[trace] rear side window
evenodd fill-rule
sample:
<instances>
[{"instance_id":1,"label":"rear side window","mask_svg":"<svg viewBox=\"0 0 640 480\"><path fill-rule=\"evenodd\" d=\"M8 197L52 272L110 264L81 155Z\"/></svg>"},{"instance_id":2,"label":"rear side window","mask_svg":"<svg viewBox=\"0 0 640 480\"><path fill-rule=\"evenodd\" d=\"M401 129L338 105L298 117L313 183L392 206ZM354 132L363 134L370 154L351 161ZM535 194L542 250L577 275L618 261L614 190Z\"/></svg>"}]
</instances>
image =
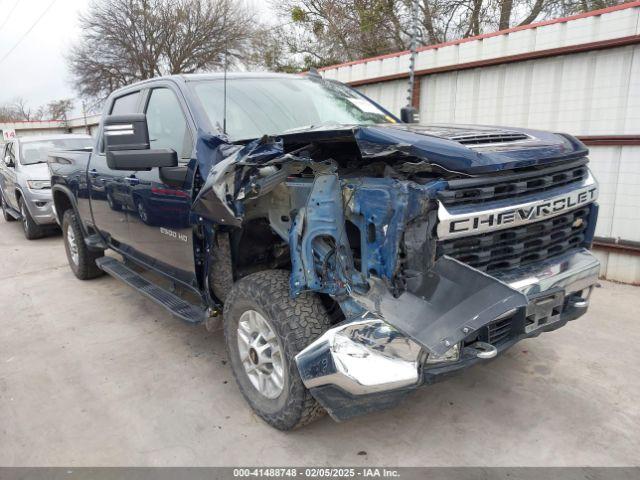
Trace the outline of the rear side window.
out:
<instances>
[{"instance_id":1,"label":"rear side window","mask_svg":"<svg viewBox=\"0 0 640 480\"><path fill-rule=\"evenodd\" d=\"M114 102L110 113L113 115L126 114L137 113L137 108L138 100L141 92L134 92L129 94L116 98Z\"/></svg>"}]
</instances>

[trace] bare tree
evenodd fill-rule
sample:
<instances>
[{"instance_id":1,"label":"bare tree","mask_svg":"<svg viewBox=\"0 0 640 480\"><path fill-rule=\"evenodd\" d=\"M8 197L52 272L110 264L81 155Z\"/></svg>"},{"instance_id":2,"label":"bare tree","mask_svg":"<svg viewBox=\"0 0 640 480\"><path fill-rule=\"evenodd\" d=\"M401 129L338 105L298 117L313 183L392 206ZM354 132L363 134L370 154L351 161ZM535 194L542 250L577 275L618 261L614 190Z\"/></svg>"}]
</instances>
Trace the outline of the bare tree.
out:
<instances>
[{"instance_id":1,"label":"bare tree","mask_svg":"<svg viewBox=\"0 0 640 480\"><path fill-rule=\"evenodd\" d=\"M72 111L74 107L74 103L72 99L60 99L62 100L53 101L48 104L47 109L51 119L57 120L61 120L65 122L68 120L68 114Z\"/></svg>"},{"instance_id":2,"label":"bare tree","mask_svg":"<svg viewBox=\"0 0 640 480\"><path fill-rule=\"evenodd\" d=\"M0 121L4 122L27 121L42 120L45 115L44 107L38 107L34 112L25 99L21 97L17 97L10 103L0 106Z\"/></svg>"},{"instance_id":3,"label":"bare tree","mask_svg":"<svg viewBox=\"0 0 640 480\"><path fill-rule=\"evenodd\" d=\"M4 104L5 105L0 105L0 122L12 122L16 120L15 115L15 111L10 107L12 106L8 105Z\"/></svg>"},{"instance_id":4,"label":"bare tree","mask_svg":"<svg viewBox=\"0 0 640 480\"><path fill-rule=\"evenodd\" d=\"M12 101L11 107L17 120L22 121L28 121L33 120L32 110L28 105L25 99L21 97L17 97Z\"/></svg>"},{"instance_id":5,"label":"bare tree","mask_svg":"<svg viewBox=\"0 0 640 480\"><path fill-rule=\"evenodd\" d=\"M49 102L47 105L40 106L34 110L28 106L27 102L22 98L18 97L8 104L0 105L0 122L37 121L47 118L54 120L60 120L67 121L69 113L74 109L74 103L72 99L63 99Z\"/></svg>"},{"instance_id":6,"label":"bare tree","mask_svg":"<svg viewBox=\"0 0 640 480\"><path fill-rule=\"evenodd\" d=\"M87 14L80 17L83 33L81 39L72 49L67 61L75 80L75 85L81 96L98 99L106 97L112 90L136 81L168 74L189 73L222 67L226 51L232 61L244 58L243 50L253 31L252 16L235 0L94 0Z\"/></svg>"},{"instance_id":7,"label":"bare tree","mask_svg":"<svg viewBox=\"0 0 640 480\"><path fill-rule=\"evenodd\" d=\"M278 62L289 70L292 64L301 69L311 66L321 66L408 49L410 41L411 9L412 0L272 0L282 22L278 35L274 37L269 52L279 52L289 60ZM430 45L530 23L547 18L581 12L617 4L617 0L419 0L420 45Z\"/></svg>"}]
</instances>

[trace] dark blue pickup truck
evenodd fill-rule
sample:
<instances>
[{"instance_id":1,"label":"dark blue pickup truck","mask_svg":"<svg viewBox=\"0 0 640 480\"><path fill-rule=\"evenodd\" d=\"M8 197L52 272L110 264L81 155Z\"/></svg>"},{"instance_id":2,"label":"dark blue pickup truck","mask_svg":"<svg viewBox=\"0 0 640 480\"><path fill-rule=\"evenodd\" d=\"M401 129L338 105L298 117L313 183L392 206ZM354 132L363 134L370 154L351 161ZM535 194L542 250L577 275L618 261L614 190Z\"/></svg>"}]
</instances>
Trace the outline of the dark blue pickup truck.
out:
<instances>
[{"instance_id":1,"label":"dark blue pickup truck","mask_svg":"<svg viewBox=\"0 0 640 480\"><path fill-rule=\"evenodd\" d=\"M106 272L132 286L187 322L224 329L229 361L240 389L250 406L272 426L285 430L304 425L327 411L337 420L395 405L413 390L500 354L518 341L556 329L585 313L600 265L589 251L596 223L598 186L588 167L587 148L572 136L517 128L401 123L397 117L350 87L314 75L296 76L269 74L201 74L152 79L118 90L108 98L93 153L52 152L49 162L56 215L62 227L69 264L78 279L89 279Z\"/></svg>"}]
</instances>

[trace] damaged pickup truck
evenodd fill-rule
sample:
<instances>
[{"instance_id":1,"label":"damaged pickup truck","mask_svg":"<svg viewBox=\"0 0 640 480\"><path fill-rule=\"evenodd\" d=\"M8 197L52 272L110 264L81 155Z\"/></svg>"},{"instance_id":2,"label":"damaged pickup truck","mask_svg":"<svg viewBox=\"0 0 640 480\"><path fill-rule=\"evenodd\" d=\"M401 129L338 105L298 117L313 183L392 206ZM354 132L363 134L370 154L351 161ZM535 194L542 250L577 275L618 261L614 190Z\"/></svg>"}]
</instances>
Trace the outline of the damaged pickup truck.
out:
<instances>
[{"instance_id":1,"label":"damaged pickup truck","mask_svg":"<svg viewBox=\"0 0 640 480\"><path fill-rule=\"evenodd\" d=\"M204 74L153 79L118 90L108 98L93 153L52 153L49 162L56 214L63 230L69 265L80 280L106 272L121 279L187 322L223 328L230 365L242 393L255 412L275 428L286 430L305 425L326 411L337 421L396 404L410 392L500 354L520 340L551 331L584 314L599 273L599 263L589 251L597 218L597 184L587 165L587 148L572 136L515 128L407 124L352 88L314 75L234 74L227 76Z\"/></svg>"}]
</instances>

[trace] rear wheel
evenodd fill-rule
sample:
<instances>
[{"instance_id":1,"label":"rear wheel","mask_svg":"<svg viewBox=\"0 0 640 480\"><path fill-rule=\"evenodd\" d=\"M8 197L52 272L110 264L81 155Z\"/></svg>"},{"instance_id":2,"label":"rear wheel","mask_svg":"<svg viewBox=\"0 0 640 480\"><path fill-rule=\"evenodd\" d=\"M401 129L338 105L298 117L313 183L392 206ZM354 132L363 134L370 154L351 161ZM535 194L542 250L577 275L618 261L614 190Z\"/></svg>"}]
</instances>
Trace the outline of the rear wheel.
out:
<instances>
[{"instance_id":1,"label":"rear wheel","mask_svg":"<svg viewBox=\"0 0 640 480\"><path fill-rule=\"evenodd\" d=\"M100 257L104 256L104 250L97 251L89 250L84 241L83 233L76 214L71 208L64 212L62 226L65 248L69 265L76 277L82 280L88 280L103 275L104 272L97 267L95 260Z\"/></svg>"},{"instance_id":2,"label":"rear wheel","mask_svg":"<svg viewBox=\"0 0 640 480\"><path fill-rule=\"evenodd\" d=\"M44 236L44 229L36 223L30 214L23 198L20 197L18 201L23 229L26 238L30 240L36 239Z\"/></svg>"},{"instance_id":3,"label":"rear wheel","mask_svg":"<svg viewBox=\"0 0 640 480\"><path fill-rule=\"evenodd\" d=\"M311 293L305 293L293 300L289 293L289 271L271 270L256 273L243 278L234 285L225 301L223 317L227 350L232 370L241 392L256 413L273 427L282 430L289 430L303 426L322 416L325 412L304 386L295 363L295 356L330 327L329 317L319 297Z\"/></svg>"},{"instance_id":4,"label":"rear wheel","mask_svg":"<svg viewBox=\"0 0 640 480\"><path fill-rule=\"evenodd\" d=\"M0 192L0 202L2 210L3 217L5 221L10 222L15 221L14 217L8 213L7 208L3 195Z\"/></svg>"}]
</instances>

